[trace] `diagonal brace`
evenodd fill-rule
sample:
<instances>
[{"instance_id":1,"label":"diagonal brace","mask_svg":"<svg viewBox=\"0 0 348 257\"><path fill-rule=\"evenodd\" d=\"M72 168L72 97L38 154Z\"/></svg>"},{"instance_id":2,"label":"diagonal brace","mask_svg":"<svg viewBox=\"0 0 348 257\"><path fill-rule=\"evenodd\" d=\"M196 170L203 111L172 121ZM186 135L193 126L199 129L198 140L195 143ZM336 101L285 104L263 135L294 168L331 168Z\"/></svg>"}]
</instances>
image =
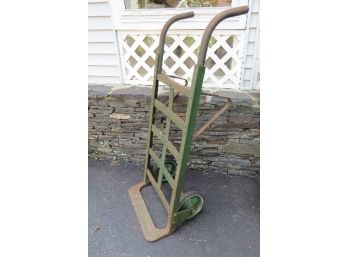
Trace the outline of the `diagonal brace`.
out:
<instances>
[{"instance_id":1,"label":"diagonal brace","mask_svg":"<svg viewBox=\"0 0 348 257\"><path fill-rule=\"evenodd\" d=\"M227 102L224 106L209 119L203 127L196 132L193 138L193 140L194 140L202 134L217 118L221 115L231 106L231 102Z\"/></svg>"}]
</instances>

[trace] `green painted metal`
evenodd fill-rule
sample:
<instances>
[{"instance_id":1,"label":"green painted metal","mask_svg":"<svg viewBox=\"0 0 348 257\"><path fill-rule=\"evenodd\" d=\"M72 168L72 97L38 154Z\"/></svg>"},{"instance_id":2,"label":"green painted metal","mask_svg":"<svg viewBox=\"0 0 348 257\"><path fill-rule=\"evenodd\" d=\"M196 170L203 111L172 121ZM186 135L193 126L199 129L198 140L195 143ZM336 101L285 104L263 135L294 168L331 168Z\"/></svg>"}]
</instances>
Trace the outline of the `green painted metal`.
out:
<instances>
[{"instance_id":1,"label":"green painted metal","mask_svg":"<svg viewBox=\"0 0 348 257\"><path fill-rule=\"evenodd\" d=\"M158 157L156 153L151 149L149 149L149 153L153 159L156 163L158 168L162 169L162 173L166 178L167 182L170 184L171 188L174 188L174 181L171 174L172 174L171 171L168 170L164 162L164 165ZM176 168L176 163L175 165L175 170ZM175 171L174 172L175 174Z\"/></svg>"},{"instance_id":2,"label":"green painted metal","mask_svg":"<svg viewBox=\"0 0 348 257\"><path fill-rule=\"evenodd\" d=\"M187 220L192 218L199 214L203 207L204 200L202 196L197 192L186 192L182 197L180 200L180 202L178 210L179 213L183 211L189 210L191 211L191 215L186 218Z\"/></svg>"},{"instance_id":3,"label":"green painted metal","mask_svg":"<svg viewBox=\"0 0 348 257\"><path fill-rule=\"evenodd\" d=\"M181 160L180 154L173 144L169 141L167 136L159 129L154 125L151 126L152 131L157 138L159 138L163 145L165 145L167 148L179 163L180 159Z\"/></svg>"},{"instance_id":4,"label":"green painted metal","mask_svg":"<svg viewBox=\"0 0 348 257\"><path fill-rule=\"evenodd\" d=\"M185 221L194 217L202 210L204 200L200 194L195 192L188 195L182 195L183 184L186 172L195 125L196 118L199 105L205 71L204 63L210 36L218 23L227 18L243 14L248 12L248 7L244 6L224 11L217 15L209 24L204 33L201 44L198 62L195 66L192 81L191 87L188 88L169 78L170 76L162 74L162 66L164 51L165 36L171 24L178 20L194 16L192 12L177 15L168 20L161 32L159 45L156 51L156 55L154 76L150 109L147 149L145 160L144 175L143 182L137 184L129 189L129 194L134 208L142 229L145 239L149 241L155 241L173 232L178 226L182 225ZM142 198L140 190L149 184L151 184L157 193L168 214L165 228L156 228L152 220L145 203ZM182 93L187 96L188 100L185 121L172 111L174 98L177 93ZM181 145L179 151L172 143L169 138L171 122L175 123L182 131ZM158 92L159 80L170 88L169 101L165 104L161 103L157 97ZM166 121L164 131L155 126L155 115L158 110L166 116ZM163 145L160 158L153 149L153 142L154 136L158 138ZM168 182L172 191L169 203L161 189L162 183ZM175 158L175 173L174 178L166 159L169 154ZM150 167L151 159L155 162L155 166ZM211 123L217 118L213 117ZM159 168L158 175L156 174Z\"/></svg>"},{"instance_id":5,"label":"green painted metal","mask_svg":"<svg viewBox=\"0 0 348 257\"><path fill-rule=\"evenodd\" d=\"M184 121L176 114L172 111L173 99L174 93L171 92L175 90L171 90L169 104L171 105L167 108L163 103L162 104L159 100L155 99L154 106L164 114L167 116L166 124L170 124L170 121L173 121L181 130L185 130L186 129L186 125Z\"/></svg>"},{"instance_id":6,"label":"green painted metal","mask_svg":"<svg viewBox=\"0 0 348 257\"><path fill-rule=\"evenodd\" d=\"M161 186L157 184L156 180L155 179L152 175L150 171L149 169L146 174L150 182L160 198L161 201L165 208L168 213L170 213L170 208L169 204L166 199L164 194L161 189Z\"/></svg>"},{"instance_id":7,"label":"green painted metal","mask_svg":"<svg viewBox=\"0 0 348 257\"><path fill-rule=\"evenodd\" d=\"M182 119L175 114L172 110L173 108L174 90L171 88L170 90L168 107L169 113L167 113L166 125L164 134L168 141L169 136L171 121L172 119L177 125L182 122L183 123ZM162 151L161 164L163 163L164 164L160 166L160 169L158 179L158 185L159 183L160 187L162 182L164 169L165 163L165 161L167 153L167 146L165 143L162 148ZM182 125L185 125L181 123L181 127L184 128Z\"/></svg>"},{"instance_id":8,"label":"green painted metal","mask_svg":"<svg viewBox=\"0 0 348 257\"><path fill-rule=\"evenodd\" d=\"M170 204L170 208L171 212L176 213L179 203L181 194L189 156L192 141L193 137L193 133L195 125L196 116L199 105L200 98L203 81L204 77L205 67L196 65L194 69L193 79L191 87L192 97L189 98L187 108L185 122L187 126L187 130L183 132L183 138L181 142L181 146L180 150L181 160L177 167L177 171L171 200ZM168 222L171 223L175 222L176 224L181 223L180 216L174 216L168 217Z\"/></svg>"}]
</instances>

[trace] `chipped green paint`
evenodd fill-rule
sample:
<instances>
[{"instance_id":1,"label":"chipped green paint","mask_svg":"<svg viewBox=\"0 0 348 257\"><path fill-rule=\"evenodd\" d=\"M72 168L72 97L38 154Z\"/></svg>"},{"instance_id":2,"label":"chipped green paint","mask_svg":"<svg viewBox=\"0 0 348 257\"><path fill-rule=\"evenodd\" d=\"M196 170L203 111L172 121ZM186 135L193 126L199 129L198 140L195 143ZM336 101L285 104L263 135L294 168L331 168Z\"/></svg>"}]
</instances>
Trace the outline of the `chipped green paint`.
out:
<instances>
[{"instance_id":1,"label":"chipped green paint","mask_svg":"<svg viewBox=\"0 0 348 257\"><path fill-rule=\"evenodd\" d=\"M159 45L156 51L155 70L151 101L147 149L145 160L144 173L144 180L129 189L129 195L136 214L141 226L143 234L146 240L151 241L155 241L170 234L187 220L192 218L198 214L202 209L204 200L202 196L195 192L185 196L182 193L183 185L192 142L198 108L199 107L205 70L204 64L209 41L212 33L218 23L227 18L247 13L249 8L246 6L232 9L226 10L217 15L209 24L203 35L197 64L195 65L192 82L188 96L188 101L187 108L184 120L172 111L173 107L174 90L184 86L175 86L175 83L170 82L170 77L162 73L162 67L166 34L170 26L176 21L187 18L193 17L193 12L184 13L174 16L166 22L161 32ZM150 184L154 188L167 212L167 222L165 228L156 228L141 194L141 189ZM180 150L176 149L169 139L170 126L171 122L175 123L182 132L182 136ZM162 77L162 81L170 88L169 100L167 104L163 104L157 99L159 82L158 76ZM176 171L173 179L165 164L165 162L168 152L175 158L176 164ZM157 110L166 116L166 126L164 131L155 126L155 116ZM172 190L170 201L167 200L161 188L163 181L163 176L168 180ZM153 139L154 135L162 144L161 156L157 156L157 154L153 148ZM159 167L158 177L157 175L157 168L153 172L152 167ZM157 164L151 166L151 158Z\"/></svg>"}]
</instances>

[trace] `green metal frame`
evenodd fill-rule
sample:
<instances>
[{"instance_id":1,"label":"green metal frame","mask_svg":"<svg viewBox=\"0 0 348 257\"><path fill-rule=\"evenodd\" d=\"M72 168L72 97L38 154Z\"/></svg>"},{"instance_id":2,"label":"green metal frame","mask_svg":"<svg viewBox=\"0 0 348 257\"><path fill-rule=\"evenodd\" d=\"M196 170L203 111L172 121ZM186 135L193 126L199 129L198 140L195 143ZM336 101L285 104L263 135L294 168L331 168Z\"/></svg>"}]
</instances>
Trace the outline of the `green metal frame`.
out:
<instances>
[{"instance_id":1,"label":"green metal frame","mask_svg":"<svg viewBox=\"0 0 348 257\"><path fill-rule=\"evenodd\" d=\"M248 6L240 7L226 10L217 15L209 24L202 38L197 64L195 65L191 87L186 87L178 83L169 76L162 73L162 66L166 33L171 25L176 21L188 18L193 17L194 13L190 12L177 15L169 19L165 24L161 32L159 45L156 51L156 56L153 87L152 88L152 97L150 111L150 117L146 156L145 161L144 177L143 181L135 185L129 189L129 195L136 214L141 226L145 239L149 241L155 241L171 233L193 214L194 209L189 209L178 212L185 174L186 172L195 124L196 116L199 105L205 70L205 61L209 40L214 29L223 19L248 13ZM162 228L156 228L149 213L141 194L141 189L148 185L152 185L159 197L168 214L166 226ZM187 110L184 120L172 111L174 98L178 93L188 96ZM172 121L176 126L182 130L182 138L179 151L169 140L170 125ZM169 99L166 105L157 100L158 91L159 81L170 87ZM174 179L169 173L164 164L168 151L175 158L177 165ZM166 116L166 126L163 131L155 126L155 116L157 110ZM168 202L161 189L163 177L165 177L172 190L171 198ZM153 149L153 138L155 135L163 144L161 156L158 156ZM157 180L150 171L150 161L151 157L155 161L160 169ZM219 115L228 108L229 104L221 110ZM195 137L202 133L204 129L197 132ZM209 123L212 123L217 117L214 116Z\"/></svg>"}]
</instances>

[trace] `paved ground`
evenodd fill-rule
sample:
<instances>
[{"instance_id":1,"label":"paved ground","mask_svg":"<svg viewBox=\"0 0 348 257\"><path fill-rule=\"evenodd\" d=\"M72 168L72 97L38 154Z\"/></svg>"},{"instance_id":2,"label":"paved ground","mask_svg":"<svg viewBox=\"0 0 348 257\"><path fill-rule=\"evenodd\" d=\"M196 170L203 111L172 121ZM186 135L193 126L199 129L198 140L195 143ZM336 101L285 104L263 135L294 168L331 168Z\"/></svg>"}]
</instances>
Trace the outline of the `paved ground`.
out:
<instances>
[{"instance_id":1,"label":"paved ground","mask_svg":"<svg viewBox=\"0 0 348 257\"><path fill-rule=\"evenodd\" d=\"M259 181L251 178L236 176L232 177L218 174L203 174L199 172L189 171L185 181L185 189L199 192L204 196L205 202L203 212L192 220L186 223L173 234L156 242L151 243L144 240L136 217L128 197L128 188L134 184L141 181L142 175L142 166L131 163L123 163L112 165L106 161L89 160L89 257L96 257L228 257L258 257L260 244L259 239L260 228L259 223ZM143 195L158 226L165 223L165 211L151 187L143 189Z\"/></svg>"}]
</instances>

